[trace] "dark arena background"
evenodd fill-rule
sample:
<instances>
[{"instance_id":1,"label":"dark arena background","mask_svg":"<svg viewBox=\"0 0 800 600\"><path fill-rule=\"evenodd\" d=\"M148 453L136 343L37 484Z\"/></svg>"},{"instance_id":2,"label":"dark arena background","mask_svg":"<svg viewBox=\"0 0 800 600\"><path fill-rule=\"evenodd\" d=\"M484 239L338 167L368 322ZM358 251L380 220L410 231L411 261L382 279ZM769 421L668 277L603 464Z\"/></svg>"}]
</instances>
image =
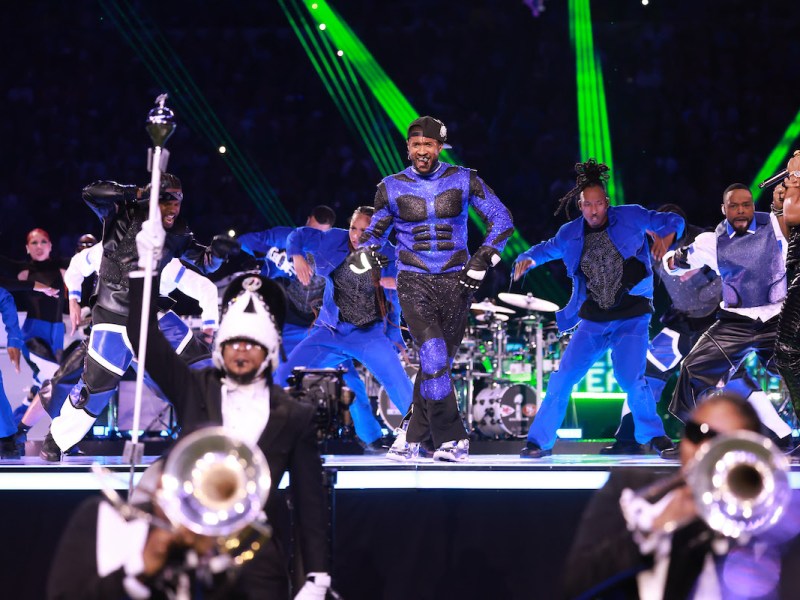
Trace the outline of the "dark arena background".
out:
<instances>
[{"instance_id":1,"label":"dark arena background","mask_svg":"<svg viewBox=\"0 0 800 600\"><path fill-rule=\"evenodd\" d=\"M563 561L584 506L612 469L643 466L672 473L679 464L654 455L620 458L596 454L613 437L624 398L605 356L575 389L553 458L535 462L517 459L528 425L489 423L477 400L495 399L502 410L514 405L503 394L523 394L534 407L569 338L557 337L550 303L564 307L571 285L559 260L537 269L519 283L510 284L510 265L519 252L554 235L566 217L554 214L558 201L574 184L573 164L593 156L612 167L611 204L680 205L691 223L709 230L719 223L723 190L734 181L751 187L759 210L768 211L771 195L755 185L780 170L800 143L800 95L795 81L800 53L796 1L688 0L496 0L436 1L184 0L4 1L0 40L0 136L4 140L0 172L0 256L23 261L27 232L39 226L51 234L54 254L70 257L81 234L102 235L99 221L81 200L81 188L101 178L142 185L148 182L146 117L157 95L166 92L178 126L169 143L169 169L183 181L183 210L198 240L303 223L312 207L325 203L337 211L337 227L345 227L354 208L372 203L379 179L406 166L405 127L418 115L433 115L448 125L449 161L475 168L512 212L516 229L499 265L478 290L475 301L503 305L505 320L483 318L493 311L475 310L454 372L466 418L476 434L469 463L455 465L390 463L381 457L359 456L356 446L334 436L323 445L330 479L334 587L347 599L557 598ZM125 489L127 472L120 457L132 382L124 380L112 410L80 445L85 455L49 465L37 457L48 419L30 431L25 459L0 461L0 589L4 598L42 598L55 545L72 509L100 486L88 466L96 459L116 471L115 487ZM152 397L153 434L137 474L163 449L172 430L168 408ZM20 406L30 384L30 369L16 375L6 353L3 333L2 376L12 408ZM747 367L795 430L780 383L750 359ZM239 257L210 277L221 289L233 274L259 266ZM680 436L679 422L665 410L674 381L667 385L658 409L672 438ZM367 385L387 428L392 425L392 407L382 406L379 385ZM178 293L178 309L191 323L199 307ZM531 308L518 304L528 293L544 302ZM656 315L664 311L667 296L656 294ZM474 251L481 232L473 222L470 245ZM26 295L14 293L22 318Z\"/></svg>"}]
</instances>

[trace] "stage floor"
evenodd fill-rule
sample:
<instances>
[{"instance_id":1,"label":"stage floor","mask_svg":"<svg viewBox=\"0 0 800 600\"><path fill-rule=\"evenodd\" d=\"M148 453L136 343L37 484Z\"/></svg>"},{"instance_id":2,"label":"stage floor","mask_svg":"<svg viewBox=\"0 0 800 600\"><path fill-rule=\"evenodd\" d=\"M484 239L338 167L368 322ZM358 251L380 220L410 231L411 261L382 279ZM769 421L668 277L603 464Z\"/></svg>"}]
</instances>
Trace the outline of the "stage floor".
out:
<instances>
[{"instance_id":1,"label":"stage floor","mask_svg":"<svg viewBox=\"0 0 800 600\"><path fill-rule=\"evenodd\" d=\"M331 541L335 587L346 600L432 600L445 597L472 600L488 598L517 599L557 597L562 566L586 504L614 469L649 468L669 475L678 468L678 462L664 460L656 455L606 456L597 454L594 446L587 444L568 448L585 452L564 452L539 460L521 459L514 453L473 453L467 462L456 464L423 459L400 464L379 456L328 454L322 458L331 483ZM0 512L20 518L6 518L8 540L22 540L27 547L37 549L35 556L12 544L0 549L0 586L23 600L44 598L44 586L56 545L71 513L85 498L99 493L103 484L121 491L128 490L131 469L119 455L66 456L60 463L47 463L32 452L22 459L0 461ZM133 469L135 483L158 456L150 451ZM793 464L789 479L793 488L800 488L800 464ZM97 462L113 473L103 481L90 468ZM520 447L518 443L494 446L498 451Z\"/></svg>"},{"instance_id":2,"label":"stage floor","mask_svg":"<svg viewBox=\"0 0 800 600\"><path fill-rule=\"evenodd\" d=\"M475 490L590 490L602 487L612 469L629 468L651 468L666 472L677 469L678 461L666 460L654 455L607 456L596 454L557 454L541 459L524 459L508 454L477 454L464 463L449 463L424 459L401 463L391 461L382 456L323 455L325 469L331 474L335 489L350 490L470 489ZM92 463L98 463L108 468L112 474L104 484L120 490L128 489L131 469L120 456L66 456L58 463L49 463L36 456L26 456L19 460L0 460L0 490L100 490L102 482L91 470ZM158 457L146 456L134 468L134 482L138 480L145 468ZM789 480L793 488L800 488L800 464L793 464ZM285 488L289 482L286 476L280 485Z\"/></svg>"}]
</instances>

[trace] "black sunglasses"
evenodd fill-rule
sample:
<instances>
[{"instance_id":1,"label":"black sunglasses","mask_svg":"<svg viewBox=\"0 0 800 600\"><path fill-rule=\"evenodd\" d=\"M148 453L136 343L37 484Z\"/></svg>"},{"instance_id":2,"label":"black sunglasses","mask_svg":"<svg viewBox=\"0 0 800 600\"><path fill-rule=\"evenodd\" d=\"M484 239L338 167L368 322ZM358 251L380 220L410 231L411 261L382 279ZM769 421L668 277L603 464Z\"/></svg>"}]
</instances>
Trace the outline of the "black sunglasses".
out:
<instances>
[{"instance_id":1,"label":"black sunglasses","mask_svg":"<svg viewBox=\"0 0 800 600\"><path fill-rule=\"evenodd\" d=\"M705 423L699 423L690 419L685 425L684 437L692 443L696 445L713 438L720 434Z\"/></svg>"}]
</instances>

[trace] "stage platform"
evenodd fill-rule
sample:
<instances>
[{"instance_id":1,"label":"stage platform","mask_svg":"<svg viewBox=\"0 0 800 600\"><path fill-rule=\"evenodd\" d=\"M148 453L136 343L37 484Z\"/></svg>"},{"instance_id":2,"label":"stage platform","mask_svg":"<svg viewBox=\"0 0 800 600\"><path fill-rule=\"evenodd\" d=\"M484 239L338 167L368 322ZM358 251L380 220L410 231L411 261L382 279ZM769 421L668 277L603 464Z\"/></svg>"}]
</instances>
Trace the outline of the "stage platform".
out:
<instances>
[{"instance_id":1,"label":"stage platform","mask_svg":"<svg viewBox=\"0 0 800 600\"><path fill-rule=\"evenodd\" d=\"M345 600L511 599L557 598L563 561L586 503L614 469L646 468L669 474L678 469L678 462L663 460L655 454L607 457L596 453L597 444L560 441L554 456L536 460L518 458L519 441L489 447L509 453L473 453L466 463L453 464L424 459L398 464L378 455L324 455L324 464L331 483L333 575L336 589ZM130 469L119 455L67 456L59 463L48 463L34 455L18 460L0 461L0 512L3 516L5 544L0 545L0 589L13 590L12 598L43 598L47 571L60 534L74 508L88 496L99 493L101 482L89 467L97 461L114 473L106 483L123 492L128 488ZM133 468L136 480L157 455L149 453ZM794 464L790 477L792 488L800 488L800 465ZM39 442L29 442L30 450L38 449Z\"/></svg>"},{"instance_id":2,"label":"stage platform","mask_svg":"<svg viewBox=\"0 0 800 600\"><path fill-rule=\"evenodd\" d=\"M424 458L402 463L386 459L384 455L324 454L323 461L336 490L404 490L419 489L510 490L596 490L605 483L611 470L622 468L647 468L673 472L679 466L677 460L665 460L654 454L608 456L599 454L598 450L606 442L578 442L558 441L552 456L539 459L521 459L517 454L522 445L518 440L506 441L485 441L474 445L468 461L461 463L447 463ZM90 451L115 450L114 454L87 454L75 456L65 456L57 463L47 462L38 457L39 441L27 443L26 456L18 460L0 460L0 491L29 490L75 490L92 491L101 489L101 480L91 472L91 464L97 463L107 467L114 477L104 483L117 490L128 489L131 467L121 457L123 441L81 442L81 448ZM145 447L145 456L133 469L135 482L160 453L147 451L165 449L167 444L148 442ZM800 488L800 464L796 460L791 467L790 481L793 488ZM289 484L288 474L281 482L280 487L285 489Z\"/></svg>"}]
</instances>

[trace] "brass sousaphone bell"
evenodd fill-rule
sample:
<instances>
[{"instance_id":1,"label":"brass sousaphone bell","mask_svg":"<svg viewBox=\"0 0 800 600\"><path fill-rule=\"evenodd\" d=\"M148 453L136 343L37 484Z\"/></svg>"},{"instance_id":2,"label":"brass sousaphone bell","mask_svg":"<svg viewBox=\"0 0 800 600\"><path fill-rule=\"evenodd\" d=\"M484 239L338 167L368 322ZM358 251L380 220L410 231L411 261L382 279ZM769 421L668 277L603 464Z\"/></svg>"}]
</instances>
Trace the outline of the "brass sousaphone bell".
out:
<instances>
[{"instance_id":1,"label":"brass sousaphone bell","mask_svg":"<svg viewBox=\"0 0 800 600\"><path fill-rule=\"evenodd\" d=\"M271 486L271 477L265 456L257 446L248 444L231 435L222 427L212 427L199 430L181 439L168 455L161 477L161 487L155 499L172 524L181 525L198 534L210 536L228 536L254 523L260 516Z\"/></svg>"}]
</instances>

